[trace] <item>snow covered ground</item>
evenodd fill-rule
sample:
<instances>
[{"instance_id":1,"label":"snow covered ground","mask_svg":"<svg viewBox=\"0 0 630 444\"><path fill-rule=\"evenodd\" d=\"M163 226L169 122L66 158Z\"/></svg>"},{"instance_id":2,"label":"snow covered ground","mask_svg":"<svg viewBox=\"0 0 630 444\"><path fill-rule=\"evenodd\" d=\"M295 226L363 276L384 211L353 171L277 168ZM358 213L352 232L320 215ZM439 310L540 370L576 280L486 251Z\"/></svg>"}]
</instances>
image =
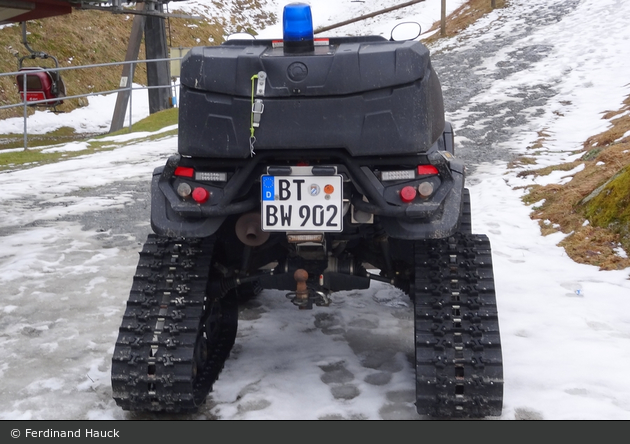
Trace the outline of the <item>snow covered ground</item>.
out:
<instances>
[{"instance_id":1,"label":"snow covered ground","mask_svg":"<svg viewBox=\"0 0 630 444\"><path fill-rule=\"evenodd\" d=\"M176 148L176 137L170 136L153 141L122 136L109 138L114 150L38 167L0 173L0 381L0 420L90 419L95 420L150 419L154 416L123 413L111 399L110 360L141 244L148 231L148 181L153 168L161 165ZM479 164L468 180L472 202L474 232L488 234L492 244L504 363L505 395L502 419L630 420L630 389L625 372L630 366L630 270L608 271L574 263L557 244L564 235L541 236L538 224L529 218L530 208L521 202L522 187L540 179L519 176L502 162ZM413 329L412 310L406 295L379 282L368 290L333 294L331 307L298 311L279 291L267 291L241 311L236 346L204 408L186 419L420 419L414 408ZM502 53L506 56L536 45L546 46L547 56L527 68L490 85L471 103L518 101L513 91L549 85L556 92L545 108L528 110L503 148L518 153L537 138L536 132L545 127L553 136L538 162L543 165L568 161L586 138L608 127L600 117L604 111L618 109L629 92L630 52L629 2L622 0L554 0L572 8L559 22L535 29ZM508 8L494 11L459 37L431 50L463 51L469 45L525 25L531 8L551 8L549 0L511 0ZM89 115L80 110L64 115L41 112L29 119L29 127L75 126L86 133L109 124L110 111ZM392 0L364 3L311 0L315 21L322 16L329 23L400 2ZM428 24L439 18L439 0L428 1L360 28L361 33L386 32L399 18L412 19L419 13ZM489 123L476 120L473 105L447 115L456 127ZM98 103L101 110L113 109L115 97L103 97ZM503 61L500 55L484 64L490 73ZM142 97L133 97L134 109L149 109ZM14 121L0 122L0 133L10 132ZM561 182L561 176L548 176L544 180ZM54 149L75 149L75 143ZM280 2L266 2L271 7L280 7Z\"/></svg>"}]
</instances>

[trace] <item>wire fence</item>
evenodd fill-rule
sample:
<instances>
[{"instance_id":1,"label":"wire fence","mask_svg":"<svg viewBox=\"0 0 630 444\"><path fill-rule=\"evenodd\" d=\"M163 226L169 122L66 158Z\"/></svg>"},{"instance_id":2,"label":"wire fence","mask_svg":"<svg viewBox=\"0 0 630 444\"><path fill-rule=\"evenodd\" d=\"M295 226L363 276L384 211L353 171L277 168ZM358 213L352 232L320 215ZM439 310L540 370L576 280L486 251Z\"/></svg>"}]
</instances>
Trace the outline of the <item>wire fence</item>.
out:
<instances>
[{"instance_id":1,"label":"wire fence","mask_svg":"<svg viewBox=\"0 0 630 444\"><path fill-rule=\"evenodd\" d=\"M28 149L28 108L32 106L52 106L62 100L76 99L114 93L127 93L129 97L128 113L129 119L129 129L132 125L132 103L133 91L138 90L145 90L174 88L173 84L154 86L135 86L132 81L136 65L142 63L169 62L181 62L182 57L165 58L105 63L67 67L57 67L51 68L29 67L29 69L6 73L0 73L0 77L15 76L17 85L18 76L22 76L22 100L12 104L0 106L0 109L6 109L19 107L23 107L24 132L24 150ZM40 87L28 89L27 75L41 72L46 73L54 73L59 74L64 71L118 66L131 65L131 73L128 77L121 77L121 82L119 88L72 95L66 95L42 99L29 99L28 91L33 92L41 91ZM171 96L176 97L176 93Z\"/></svg>"}]
</instances>

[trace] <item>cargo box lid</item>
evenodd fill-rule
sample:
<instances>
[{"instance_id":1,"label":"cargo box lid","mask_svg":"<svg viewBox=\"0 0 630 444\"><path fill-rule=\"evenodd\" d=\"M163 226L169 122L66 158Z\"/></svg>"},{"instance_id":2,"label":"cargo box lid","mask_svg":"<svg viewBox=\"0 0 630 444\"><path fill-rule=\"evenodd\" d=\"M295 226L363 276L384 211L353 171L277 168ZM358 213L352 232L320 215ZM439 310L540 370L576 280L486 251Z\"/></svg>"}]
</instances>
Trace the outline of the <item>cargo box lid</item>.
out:
<instances>
[{"instance_id":1,"label":"cargo box lid","mask_svg":"<svg viewBox=\"0 0 630 444\"><path fill-rule=\"evenodd\" d=\"M408 84L423 78L430 69L430 52L422 43L415 41L396 42L387 40L379 36L374 37L317 39L314 52L285 54L281 42L269 40L232 40L218 46L195 47L182 59L181 83L189 88L234 96L249 97L252 93L252 77L262 71L268 76L264 97L315 96L346 95Z\"/></svg>"}]
</instances>

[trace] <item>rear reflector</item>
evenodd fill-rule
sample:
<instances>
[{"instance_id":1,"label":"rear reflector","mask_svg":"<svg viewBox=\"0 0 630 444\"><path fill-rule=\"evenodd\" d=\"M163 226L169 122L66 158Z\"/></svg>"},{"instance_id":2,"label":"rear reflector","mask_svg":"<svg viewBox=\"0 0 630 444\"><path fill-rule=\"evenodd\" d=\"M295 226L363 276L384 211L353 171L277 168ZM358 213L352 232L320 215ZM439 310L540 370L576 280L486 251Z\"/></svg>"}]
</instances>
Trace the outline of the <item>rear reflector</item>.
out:
<instances>
[{"instance_id":1,"label":"rear reflector","mask_svg":"<svg viewBox=\"0 0 630 444\"><path fill-rule=\"evenodd\" d=\"M201 187L195 188L192 194L192 196L195 201L200 204L207 202L210 196L210 193L205 189Z\"/></svg>"},{"instance_id":2,"label":"rear reflector","mask_svg":"<svg viewBox=\"0 0 630 444\"><path fill-rule=\"evenodd\" d=\"M400 192L400 196L401 200L405 203L409 203L413 201L415 199L416 195L416 188L415 188L411 186L405 186Z\"/></svg>"},{"instance_id":3,"label":"rear reflector","mask_svg":"<svg viewBox=\"0 0 630 444\"><path fill-rule=\"evenodd\" d=\"M436 167L432 165L418 165L417 170L418 175L435 175L439 174L439 173Z\"/></svg>"},{"instance_id":4,"label":"rear reflector","mask_svg":"<svg viewBox=\"0 0 630 444\"><path fill-rule=\"evenodd\" d=\"M194 175L194 170L193 168L177 166L175 170L174 175L176 176L192 178Z\"/></svg>"}]
</instances>

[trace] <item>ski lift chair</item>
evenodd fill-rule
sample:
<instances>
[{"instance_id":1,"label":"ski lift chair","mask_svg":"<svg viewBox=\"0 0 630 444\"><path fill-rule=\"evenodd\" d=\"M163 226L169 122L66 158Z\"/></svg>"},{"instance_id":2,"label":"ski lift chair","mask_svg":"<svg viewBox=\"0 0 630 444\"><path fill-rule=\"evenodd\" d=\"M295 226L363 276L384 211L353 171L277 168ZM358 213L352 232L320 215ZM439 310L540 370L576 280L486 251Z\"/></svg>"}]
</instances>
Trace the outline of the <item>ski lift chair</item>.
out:
<instances>
[{"instance_id":1,"label":"ski lift chair","mask_svg":"<svg viewBox=\"0 0 630 444\"><path fill-rule=\"evenodd\" d=\"M20 60L19 74L16 77L16 82L21 100L24 101L26 96L26 101L29 106L52 107L54 108L63 103L62 99L66 94L65 85L61 77L57 71L47 71L40 67L22 67L23 56ZM43 58L53 58L55 62L55 67L59 67L57 61L53 56L46 56ZM36 58L32 56L25 56L28 58ZM26 76L26 84L23 77ZM39 102L45 100L47 102Z\"/></svg>"},{"instance_id":2,"label":"ski lift chair","mask_svg":"<svg viewBox=\"0 0 630 444\"><path fill-rule=\"evenodd\" d=\"M19 58L18 65L18 70L19 74L16 77L16 82L21 100L26 101L29 106L53 107L56 112L56 106L63 104L62 98L66 96L66 90L65 85L58 71L53 69L60 67L57 58L43 52L33 50L28 44L26 37L26 22L22 22L23 45L29 50L30 54ZM29 59L33 60L38 58L43 59L53 59L55 66L53 68L33 67L27 67L23 66L24 60Z\"/></svg>"}]
</instances>

